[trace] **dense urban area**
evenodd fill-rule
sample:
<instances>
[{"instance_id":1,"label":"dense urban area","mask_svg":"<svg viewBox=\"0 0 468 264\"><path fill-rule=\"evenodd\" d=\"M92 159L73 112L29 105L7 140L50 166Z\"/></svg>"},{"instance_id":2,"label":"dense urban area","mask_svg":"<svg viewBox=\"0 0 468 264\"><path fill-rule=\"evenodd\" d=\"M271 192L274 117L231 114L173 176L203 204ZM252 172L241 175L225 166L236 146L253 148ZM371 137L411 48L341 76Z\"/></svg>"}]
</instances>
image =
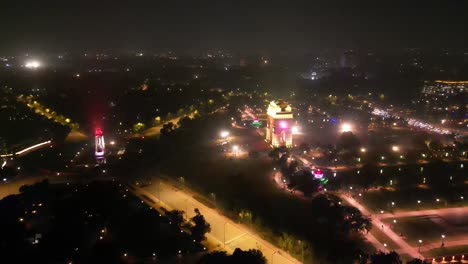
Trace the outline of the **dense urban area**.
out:
<instances>
[{"instance_id":1,"label":"dense urban area","mask_svg":"<svg viewBox=\"0 0 468 264\"><path fill-rule=\"evenodd\" d=\"M468 82L460 78L467 68L468 50L431 50L407 49L394 53L348 50L338 54L318 53L292 65L274 57L239 56L220 51L192 57L180 56L175 53L75 54L5 56L1 58L1 132L2 174L0 210L1 246L2 257L24 261L65 262L115 262L246 263L393 263L397 260L421 263L464 262L468 241L467 173L467 135L466 96Z\"/></svg>"},{"instance_id":2,"label":"dense urban area","mask_svg":"<svg viewBox=\"0 0 468 264\"><path fill-rule=\"evenodd\" d=\"M462 1L278 1L97 1L23 1L2 2L0 59L0 264L42 263L49 264L98 263L233 264L468 264L468 58L467 3Z\"/></svg>"}]
</instances>

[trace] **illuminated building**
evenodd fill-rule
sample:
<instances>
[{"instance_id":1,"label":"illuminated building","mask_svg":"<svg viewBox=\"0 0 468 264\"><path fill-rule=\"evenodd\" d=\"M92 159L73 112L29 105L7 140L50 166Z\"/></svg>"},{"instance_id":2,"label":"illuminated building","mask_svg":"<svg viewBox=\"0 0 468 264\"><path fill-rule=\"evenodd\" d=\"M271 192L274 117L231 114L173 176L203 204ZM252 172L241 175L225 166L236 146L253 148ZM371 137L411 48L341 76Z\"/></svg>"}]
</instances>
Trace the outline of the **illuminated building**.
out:
<instances>
[{"instance_id":1,"label":"illuminated building","mask_svg":"<svg viewBox=\"0 0 468 264\"><path fill-rule=\"evenodd\" d=\"M274 147L284 146L288 147L292 147L292 136L293 118L292 107L285 101L280 99L271 102L268 107L267 114L266 141Z\"/></svg>"},{"instance_id":2,"label":"illuminated building","mask_svg":"<svg viewBox=\"0 0 468 264\"><path fill-rule=\"evenodd\" d=\"M441 80L437 80L433 82L425 82L425 84L423 88L422 93L428 95L432 95L447 96L456 95L460 93L466 92L468 88L468 81L453 81Z\"/></svg>"},{"instance_id":3,"label":"illuminated building","mask_svg":"<svg viewBox=\"0 0 468 264\"><path fill-rule=\"evenodd\" d=\"M103 132L100 128L96 128L95 131L94 136L95 134L95 156L98 157L103 157L105 153L105 143L104 139Z\"/></svg>"}]
</instances>

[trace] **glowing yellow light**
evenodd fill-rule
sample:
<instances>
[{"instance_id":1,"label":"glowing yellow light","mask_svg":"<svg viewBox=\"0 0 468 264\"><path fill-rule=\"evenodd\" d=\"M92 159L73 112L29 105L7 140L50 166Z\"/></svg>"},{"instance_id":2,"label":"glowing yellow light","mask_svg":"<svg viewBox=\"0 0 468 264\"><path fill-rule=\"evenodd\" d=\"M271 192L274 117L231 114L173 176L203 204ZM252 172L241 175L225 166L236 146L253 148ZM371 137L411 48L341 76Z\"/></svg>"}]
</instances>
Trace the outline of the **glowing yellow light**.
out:
<instances>
[{"instance_id":1,"label":"glowing yellow light","mask_svg":"<svg viewBox=\"0 0 468 264\"><path fill-rule=\"evenodd\" d=\"M352 132L352 126L348 123L344 123L341 128L341 132Z\"/></svg>"}]
</instances>

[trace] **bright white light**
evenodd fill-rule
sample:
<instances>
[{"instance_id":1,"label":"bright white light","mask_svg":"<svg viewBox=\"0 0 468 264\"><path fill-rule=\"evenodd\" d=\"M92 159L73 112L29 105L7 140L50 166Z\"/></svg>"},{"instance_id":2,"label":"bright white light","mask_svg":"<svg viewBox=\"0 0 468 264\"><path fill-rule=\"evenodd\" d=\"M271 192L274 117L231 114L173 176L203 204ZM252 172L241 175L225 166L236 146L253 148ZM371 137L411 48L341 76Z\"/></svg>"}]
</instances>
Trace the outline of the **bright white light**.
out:
<instances>
[{"instance_id":1,"label":"bright white light","mask_svg":"<svg viewBox=\"0 0 468 264\"><path fill-rule=\"evenodd\" d=\"M367 152L366 151L366 149L365 148L361 148L360 152L361 151L363 153Z\"/></svg>"},{"instance_id":2,"label":"bright white light","mask_svg":"<svg viewBox=\"0 0 468 264\"><path fill-rule=\"evenodd\" d=\"M110 145L115 145L115 141L110 141Z\"/></svg>"},{"instance_id":3,"label":"bright white light","mask_svg":"<svg viewBox=\"0 0 468 264\"><path fill-rule=\"evenodd\" d=\"M230 131L221 131L220 133L220 137L223 138L224 138L228 137L230 133L228 132Z\"/></svg>"},{"instance_id":4,"label":"bright white light","mask_svg":"<svg viewBox=\"0 0 468 264\"><path fill-rule=\"evenodd\" d=\"M344 123L341 128L341 132L352 132L352 126L348 123Z\"/></svg>"},{"instance_id":5,"label":"bright white light","mask_svg":"<svg viewBox=\"0 0 468 264\"><path fill-rule=\"evenodd\" d=\"M295 126L293 126L291 132L292 130L292 134L298 134L299 132L299 127Z\"/></svg>"},{"instance_id":6,"label":"bright white light","mask_svg":"<svg viewBox=\"0 0 468 264\"><path fill-rule=\"evenodd\" d=\"M234 152L237 152L239 150L239 146L235 145L234 145L232 149L233 149Z\"/></svg>"},{"instance_id":7,"label":"bright white light","mask_svg":"<svg viewBox=\"0 0 468 264\"><path fill-rule=\"evenodd\" d=\"M400 148L398 147L400 146L392 146L392 151L397 152L398 152Z\"/></svg>"},{"instance_id":8,"label":"bright white light","mask_svg":"<svg viewBox=\"0 0 468 264\"><path fill-rule=\"evenodd\" d=\"M27 63L26 61L25 67L31 69L36 69L40 67L41 65L39 61L28 61Z\"/></svg>"}]
</instances>

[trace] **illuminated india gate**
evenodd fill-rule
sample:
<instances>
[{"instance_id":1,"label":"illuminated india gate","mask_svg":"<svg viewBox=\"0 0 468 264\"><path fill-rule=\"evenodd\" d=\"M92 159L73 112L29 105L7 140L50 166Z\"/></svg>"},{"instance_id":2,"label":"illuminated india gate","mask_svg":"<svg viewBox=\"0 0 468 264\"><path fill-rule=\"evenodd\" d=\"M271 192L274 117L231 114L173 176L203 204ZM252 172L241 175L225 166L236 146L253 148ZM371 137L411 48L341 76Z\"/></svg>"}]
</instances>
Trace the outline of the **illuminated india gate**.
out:
<instances>
[{"instance_id":1,"label":"illuminated india gate","mask_svg":"<svg viewBox=\"0 0 468 264\"><path fill-rule=\"evenodd\" d=\"M285 101L281 99L270 102L268 107L267 114L266 141L274 147L284 146L288 147L292 147L292 132L293 120L292 107Z\"/></svg>"}]
</instances>

